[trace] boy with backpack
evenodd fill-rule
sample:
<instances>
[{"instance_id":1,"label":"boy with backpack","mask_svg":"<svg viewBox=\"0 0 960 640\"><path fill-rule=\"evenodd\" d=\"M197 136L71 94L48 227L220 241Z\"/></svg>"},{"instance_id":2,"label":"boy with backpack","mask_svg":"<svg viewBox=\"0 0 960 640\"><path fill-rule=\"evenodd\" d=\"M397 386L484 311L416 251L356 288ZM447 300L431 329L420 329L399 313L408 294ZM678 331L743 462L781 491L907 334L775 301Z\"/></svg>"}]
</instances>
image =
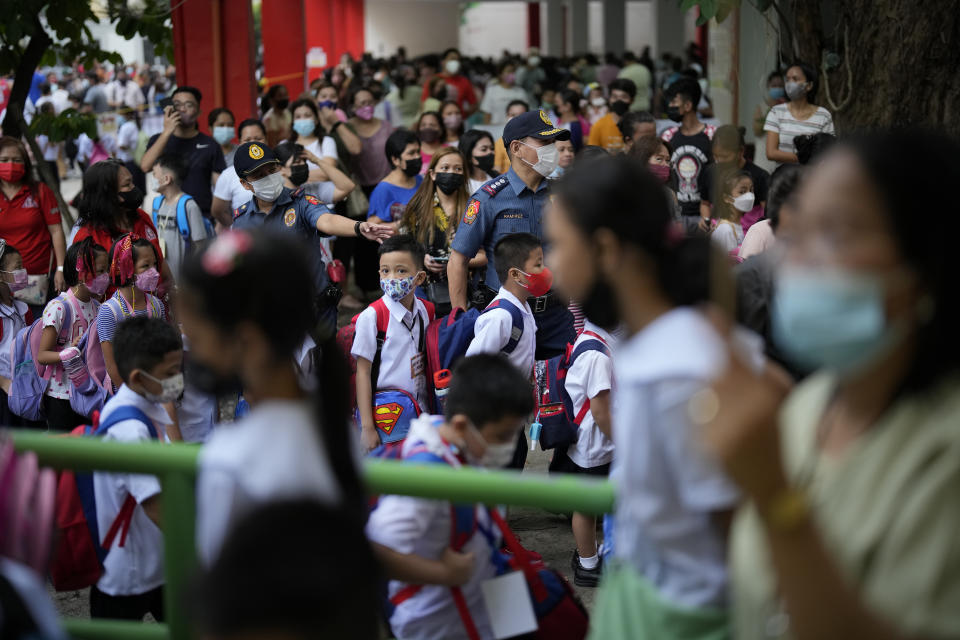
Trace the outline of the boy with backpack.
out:
<instances>
[{"instance_id":1,"label":"boy with backpack","mask_svg":"<svg viewBox=\"0 0 960 640\"><path fill-rule=\"evenodd\" d=\"M209 221L204 218L200 208L192 196L184 193L181 188L187 169L181 156L173 153L165 153L159 157L152 169L152 175L156 183L156 190L159 195L154 198L152 206L152 218L160 239L165 245L165 256L175 277L179 278L181 262L196 245L214 234Z\"/></svg>"},{"instance_id":2,"label":"boy with backpack","mask_svg":"<svg viewBox=\"0 0 960 640\"><path fill-rule=\"evenodd\" d=\"M107 545L104 539L119 519L128 518L126 535L108 547L102 561L103 573L90 592L91 617L139 620L149 611L158 621L163 621L163 540L160 526L159 497L161 486L157 477L139 474L94 472L93 489L99 544ZM183 354L180 334L163 320L141 316L127 319L118 325L114 338L114 350L117 367L124 383L116 394L104 406L98 432L103 434L103 439L124 442L155 440L165 435L165 427L172 422L162 404L176 401L183 391L181 367Z\"/></svg>"},{"instance_id":3,"label":"boy with backpack","mask_svg":"<svg viewBox=\"0 0 960 640\"><path fill-rule=\"evenodd\" d=\"M403 235L387 238L380 247L380 284L384 294L356 317L351 355L356 359L356 396L363 448L367 453L383 443L399 442L405 434L398 426L402 418L404 423L430 405L426 376L425 336L434 314L433 304L417 298L416 289L426 280L423 249L412 236Z\"/></svg>"},{"instance_id":4,"label":"boy with backpack","mask_svg":"<svg viewBox=\"0 0 960 640\"><path fill-rule=\"evenodd\" d=\"M475 568L470 579L459 588L435 584L412 585L392 579L387 587L391 609L389 621L396 638L440 639L493 637L481 585L497 573L490 554L500 545L487 537L497 528L491 521L491 515L482 505L455 505L447 501L390 495L382 497L368 520L366 531L370 540L405 555L411 564L439 560L453 539L454 550L474 555ZM402 448L402 459L412 464L437 463L459 468L464 465L501 468L510 461L517 436L533 407L530 382L499 355L480 355L462 360L454 370L445 403L445 417L425 415L414 420ZM475 627L472 634L467 625Z\"/></svg>"}]
</instances>

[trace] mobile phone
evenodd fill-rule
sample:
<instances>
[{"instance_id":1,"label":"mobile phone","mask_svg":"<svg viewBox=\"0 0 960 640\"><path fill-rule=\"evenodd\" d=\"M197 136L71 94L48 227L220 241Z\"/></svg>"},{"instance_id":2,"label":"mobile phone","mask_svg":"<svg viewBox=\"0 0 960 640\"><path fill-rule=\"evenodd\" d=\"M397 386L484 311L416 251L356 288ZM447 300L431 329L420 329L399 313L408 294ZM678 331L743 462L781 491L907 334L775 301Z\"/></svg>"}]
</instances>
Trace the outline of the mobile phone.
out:
<instances>
[{"instance_id":1,"label":"mobile phone","mask_svg":"<svg viewBox=\"0 0 960 640\"><path fill-rule=\"evenodd\" d=\"M173 102L172 97L164 97L159 102L159 106L161 110L165 110L169 106L173 107Z\"/></svg>"},{"instance_id":2,"label":"mobile phone","mask_svg":"<svg viewBox=\"0 0 960 640\"><path fill-rule=\"evenodd\" d=\"M432 260L436 262L445 263L449 262L449 255L443 255L441 256L431 256Z\"/></svg>"}]
</instances>

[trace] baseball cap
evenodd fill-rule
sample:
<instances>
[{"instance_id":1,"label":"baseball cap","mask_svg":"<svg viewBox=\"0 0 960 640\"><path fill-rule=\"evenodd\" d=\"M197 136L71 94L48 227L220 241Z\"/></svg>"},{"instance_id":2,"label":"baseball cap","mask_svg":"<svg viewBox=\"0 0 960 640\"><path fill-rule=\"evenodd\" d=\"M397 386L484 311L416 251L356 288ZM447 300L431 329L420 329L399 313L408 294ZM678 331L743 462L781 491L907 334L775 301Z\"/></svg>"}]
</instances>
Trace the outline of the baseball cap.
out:
<instances>
[{"instance_id":1,"label":"baseball cap","mask_svg":"<svg viewBox=\"0 0 960 640\"><path fill-rule=\"evenodd\" d=\"M257 142L247 142L238 146L234 155L234 167L238 176L244 177L263 166L270 163L279 163L276 155L270 147L264 144Z\"/></svg>"},{"instance_id":2,"label":"baseball cap","mask_svg":"<svg viewBox=\"0 0 960 640\"><path fill-rule=\"evenodd\" d=\"M529 111L515 117L508 122L504 128L502 138L505 146L509 146L512 141L528 137L549 141L570 139L570 133L567 129L557 128L543 110Z\"/></svg>"}]
</instances>

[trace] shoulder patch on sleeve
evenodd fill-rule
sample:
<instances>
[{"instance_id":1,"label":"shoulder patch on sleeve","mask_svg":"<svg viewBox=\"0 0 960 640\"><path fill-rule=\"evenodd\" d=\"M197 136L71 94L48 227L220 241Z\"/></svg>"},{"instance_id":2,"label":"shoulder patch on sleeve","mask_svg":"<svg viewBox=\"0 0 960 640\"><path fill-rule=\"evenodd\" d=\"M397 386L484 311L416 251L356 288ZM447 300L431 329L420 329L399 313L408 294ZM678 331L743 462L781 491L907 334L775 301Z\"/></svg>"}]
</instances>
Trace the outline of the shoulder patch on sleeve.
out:
<instances>
[{"instance_id":1,"label":"shoulder patch on sleeve","mask_svg":"<svg viewBox=\"0 0 960 640\"><path fill-rule=\"evenodd\" d=\"M480 202L475 199L471 199L466 208L462 222L463 224L472 225L475 221L478 215L480 207Z\"/></svg>"},{"instance_id":2,"label":"shoulder patch on sleeve","mask_svg":"<svg viewBox=\"0 0 960 640\"><path fill-rule=\"evenodd\" d=\"M486 192L489 196L493 197L508 184L508 180L506 176L502 176L482 186L481 189Z\"/></svg>"},{"instance_id":3,"label":"shoulder patch on sleeve","mask_svg":"<svg viewBox=\"0 0 960 640\"><path fill-rule=\"evenodd\" d=\"M317 205L321 204L320 200L314 196L312 195L306 195L304 198L307 202L313 205Z\"/></svg>"}]
</instances>

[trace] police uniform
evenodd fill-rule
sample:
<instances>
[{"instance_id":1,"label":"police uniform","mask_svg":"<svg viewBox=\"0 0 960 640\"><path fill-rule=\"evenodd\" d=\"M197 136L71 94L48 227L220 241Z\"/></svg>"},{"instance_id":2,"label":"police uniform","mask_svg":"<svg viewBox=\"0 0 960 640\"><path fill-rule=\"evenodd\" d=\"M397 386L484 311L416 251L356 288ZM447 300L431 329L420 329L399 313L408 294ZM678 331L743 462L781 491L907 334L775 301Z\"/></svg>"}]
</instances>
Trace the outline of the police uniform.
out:
<instances>
[{"instance_id":1,"label":"police uniform","mask_svg":"<svg viewBox=\"0 0 960 640\"><path fill-rule=\"evenodd\" d=\"M268 212L261 211L252 193L249 201L234 211L232 229L253 229L261 227L280 232L290 231L295 233L314 249L309 255L317 294L322 295L330 283L322 257L321 240L328 237L317 229L317 222L322 215L333 212L330 208L313 195L305 193L303 186L295 190L284 187ZM257 143L246 143L238 147L235 154L234 165L239 177L244 177L267 163L278 162L274 153L268 146ZM320 311L323 320L336 322L336 304L324 304L321 296Z\"/></svg>"},{"instance_id":2,"label":"police uniform","mask_svg":"<svg viewBox=\"0 0 960 640\"><path fill-rule=\"evenodd\" d=\"M545 177L535 191L531 190L511 167L505 174L486 183L470 198L450 248L470 258L481 248L485 249L488 261L484 285L495 293L501 286L494 264L494 248L499 240L507 235L524 232L532 234L543 240L543 207L549 195L549 182ZM562 301L551 291L543 296L528 299L537 324L537 340L536 359L546 359L564 352L567 344L577 339L572 316ZM569 131L555 127L544 111L532 111L513 118L504 129L503 140L506 147L514 140L530 137L552 141L569 139Z\"/></svg>"}]
</instances>

